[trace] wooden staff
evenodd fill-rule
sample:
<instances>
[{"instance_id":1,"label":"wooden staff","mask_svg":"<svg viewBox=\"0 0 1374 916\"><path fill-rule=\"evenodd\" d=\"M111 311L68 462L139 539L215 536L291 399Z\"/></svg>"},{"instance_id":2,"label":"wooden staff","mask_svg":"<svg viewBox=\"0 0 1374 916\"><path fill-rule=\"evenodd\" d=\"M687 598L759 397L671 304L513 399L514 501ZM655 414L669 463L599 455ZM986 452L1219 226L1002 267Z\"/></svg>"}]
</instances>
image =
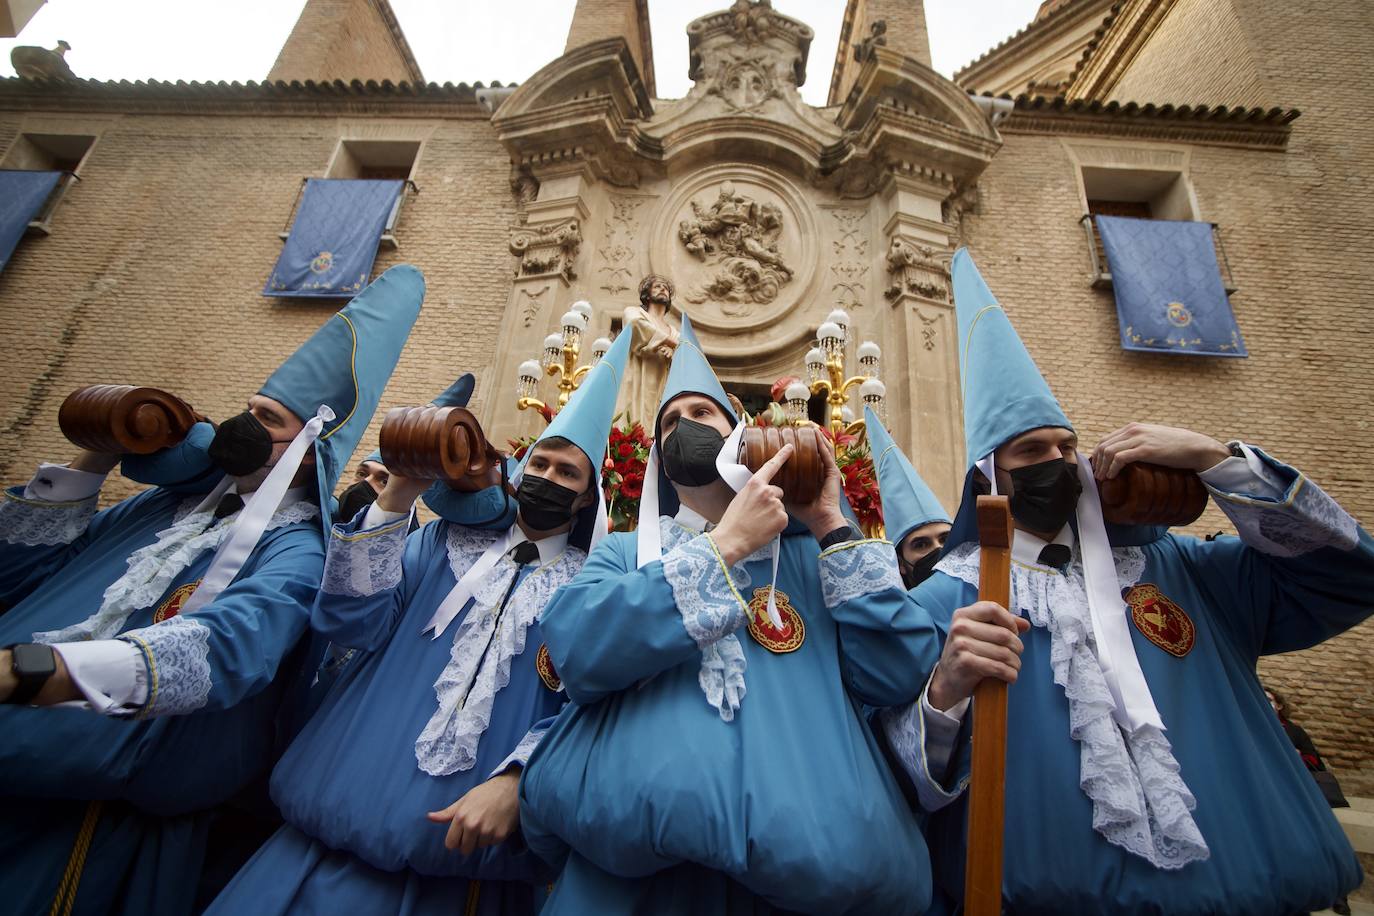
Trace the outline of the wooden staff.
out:
<instances>
[{"instance_id":1,"label":"wooden staff","mask_svg":"<svg viewBox=\"0 0 1374 916\"><path fill-rule=\"evenodd\" d=\"M964 907L965 916L998 916L1001 912L1003 860L1003 831L1006 759L1007 683L995 678L986 678L977 685L973 697L973 732ZM978 496L976 509L980 546L979 599L1009 607L1012 524L1007 496Z\"/></svg>"}]
</instances>

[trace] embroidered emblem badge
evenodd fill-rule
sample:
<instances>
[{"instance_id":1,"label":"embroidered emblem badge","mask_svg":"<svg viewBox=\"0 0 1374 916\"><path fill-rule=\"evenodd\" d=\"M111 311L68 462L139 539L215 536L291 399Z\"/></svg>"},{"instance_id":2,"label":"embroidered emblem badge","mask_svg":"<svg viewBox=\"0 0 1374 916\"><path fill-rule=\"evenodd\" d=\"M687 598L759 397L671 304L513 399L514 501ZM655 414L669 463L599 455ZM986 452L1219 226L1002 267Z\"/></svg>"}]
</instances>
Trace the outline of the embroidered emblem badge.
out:
<instances>
[{"instance_id":1,"label":"embroidered emblem badge","mask_svg":"<svg viewBox=\"0 0 1374 916\"><path fill-rule=\"evenodd\" d=\"M562 689L561 680L557 674L550 657L546 644L541 644L536 657L536 670L545 686L552 691L557 692Z\"/></svg>"},{"instance_id":2,"label":"embroidered emblem badge","mask_svg":"<svg viewBox=\"0 0 1374 916\"><path fill-rule=\"evenodd\" d=\"M1193 317L1191 312L1182 302L1169 302L1166 308L1166 317L1170 324L1180 328L1187 327L1191 322Z\"/></svg>"},{"instance_id":3,"label":"embroidered emblem badge","mask_svg":"<svg viewBox=\"0 0 1374 916\"><path fill-rule=\"evenodd\" d=\"M326 251L322 251L312 260L309 266L311 271L316 274L321 274L326 272L332 267L333 261L333 256L331 252Z\"/></svg>"},{"instance_id":4,"label":"embroidered emblem badge","mask_svg":"<svg viewBox=\"0 0 1374 916\"><path fill-rule=\"evenodd\" d=\"M1128 589L1125 598L1131 609L1132 619L1136 628L1153 643L1176 657L1185 657L1193 647L1195 640L1195 625L1183 609L1161 592L1157 585L1150 584L1140 584Z\"/></svg>"},{"instance_id":5,"label":"embroidered emblem badge","mask_svg":"<svg viewBox=\"0 0 1374 916\"><path fill-rule=\"evenodd\" d=\"M791 605L789 597L780 589L776 590L776 605L783 624L781 629L774 627L768 615L767 608L769 588L763 587L755 590L749 605L750 620L748 630L753 639L771 652L784 654L796 651L805 640L805 626L801 617Z\"/></svg>"},{"instance_id":6,"label":"embroidered emblem badge","mask_svg":"<svg viewBox=\"0 0 1374 916\"><path fill-rule=\"evenodd\" d=\"M156 624L172 617L177 616L182 606L199 585L201 579L181 586L174 590L155 612L151 623Z\"/></svg>"}]
</instances>

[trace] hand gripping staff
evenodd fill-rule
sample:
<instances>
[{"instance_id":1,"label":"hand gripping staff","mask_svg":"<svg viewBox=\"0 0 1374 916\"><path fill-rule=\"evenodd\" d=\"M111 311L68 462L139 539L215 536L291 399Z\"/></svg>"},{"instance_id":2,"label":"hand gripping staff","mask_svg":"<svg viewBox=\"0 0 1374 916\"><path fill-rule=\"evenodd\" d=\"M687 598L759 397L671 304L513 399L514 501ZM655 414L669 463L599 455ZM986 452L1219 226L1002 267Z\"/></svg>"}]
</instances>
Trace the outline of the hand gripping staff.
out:
<instances>
[{"instance_id":1,"label":"hand gripping staff","mask_svg":"<svg viewBox=\"0 0 1374 916\"><path fill-rule=\"evenodd\" d=\"M1003 854L1003 828L1006 760L1007 683L995 678L986 678L977 685L973 697L972 755L965 877L964 911L967 916L998 916L1001 911ZM1012 527L1008 496L978 496L976 510L980 547L979 599L1010 607L1010 571Z\"/></svg>"}]
</instances>

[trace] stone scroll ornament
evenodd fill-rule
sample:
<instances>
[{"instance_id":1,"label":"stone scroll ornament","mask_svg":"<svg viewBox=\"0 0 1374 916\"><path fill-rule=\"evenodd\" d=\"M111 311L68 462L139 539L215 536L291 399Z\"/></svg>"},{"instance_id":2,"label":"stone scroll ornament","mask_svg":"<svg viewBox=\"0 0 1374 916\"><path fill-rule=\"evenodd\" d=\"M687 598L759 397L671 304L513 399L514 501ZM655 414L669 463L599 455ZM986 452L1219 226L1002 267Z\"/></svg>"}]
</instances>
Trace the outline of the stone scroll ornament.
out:
<instances>
[{"instance_id":1,"label":"stone scroll ornament","mask_svg":"<svg viewBox=\"0 0 1374 916\"><path fill-rule=\"evenodd\" d=\"M737 192L732 182L722 183L716 200L707 206L691 201L692 218L680 221L678 239L688 252L714 271L706 282L686 292L684 298L691 303L718 302L726 314L741 314L750 305L770 304L795 274L778 249L778 241L784 229L782 211L776 204L756 201Z\"/></svg>"}]
</instances>

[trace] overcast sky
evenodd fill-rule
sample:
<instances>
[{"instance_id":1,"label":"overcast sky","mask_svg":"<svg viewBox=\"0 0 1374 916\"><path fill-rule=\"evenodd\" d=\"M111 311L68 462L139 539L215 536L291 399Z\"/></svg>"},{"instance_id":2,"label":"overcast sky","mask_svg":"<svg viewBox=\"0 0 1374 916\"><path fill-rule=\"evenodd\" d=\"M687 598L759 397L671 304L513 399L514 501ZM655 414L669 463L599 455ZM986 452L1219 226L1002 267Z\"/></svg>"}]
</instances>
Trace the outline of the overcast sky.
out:
<instances>
[{"instance_id":1,"label":"overcast sky","mask_svg":"<svg viewBox=\"0 0 1374 916\"><path fill-rule=\"evenodd\" d=\"M13 45L53 47L60 38L72 45L66 59L77 76L109 80L247 81L264 79L300 12L305 0L49 0L16 39L0 39L0 75L14 75L8 56ZM390 0L426 79L437 82L520 82L562 52L575 0ZM1030 22L1041 0L925 0L934 68L947 76ZM703 14L729 6L729 0L650 0L658 96L676 98L688 92L686 24ZM773 0L776 10L807 23L815 30L803 95L810 104L824 105L845 0Z\"/></svg>"}]
</instances>

